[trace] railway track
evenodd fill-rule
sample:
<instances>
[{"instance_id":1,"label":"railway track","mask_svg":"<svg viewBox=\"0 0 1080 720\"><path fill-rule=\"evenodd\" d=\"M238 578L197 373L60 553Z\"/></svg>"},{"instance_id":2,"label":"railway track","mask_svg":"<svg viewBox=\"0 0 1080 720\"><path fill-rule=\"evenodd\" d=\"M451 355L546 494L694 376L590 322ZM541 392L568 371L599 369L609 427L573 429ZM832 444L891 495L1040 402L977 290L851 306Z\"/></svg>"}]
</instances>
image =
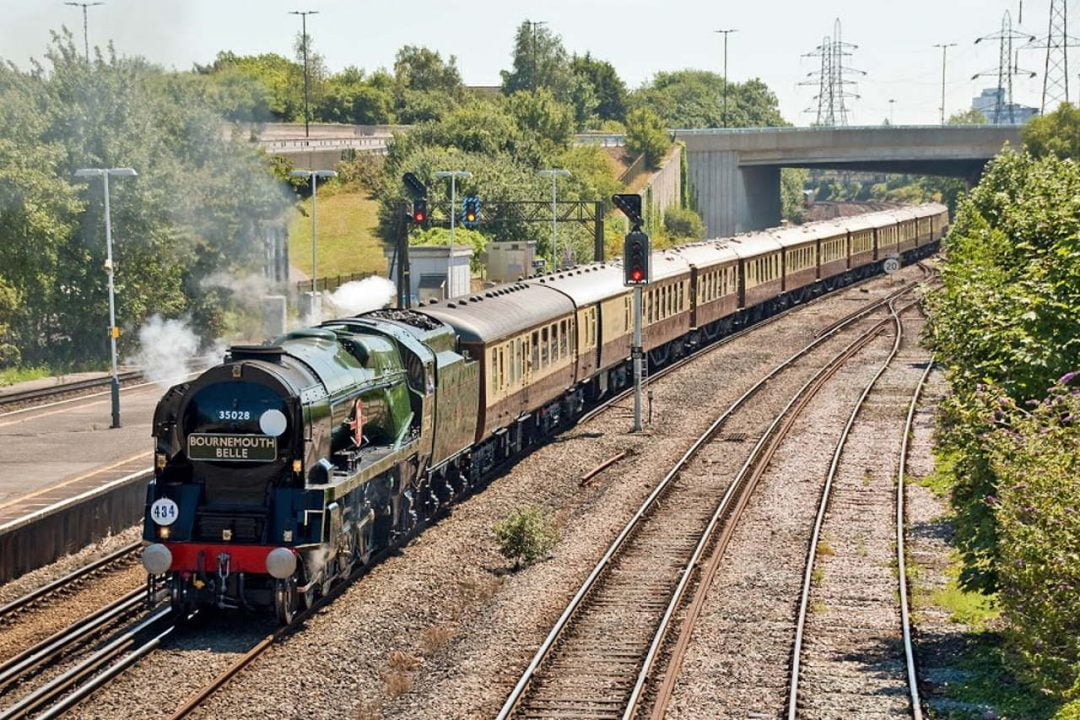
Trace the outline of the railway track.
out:
<instances>
[{"instance_id":1,"label":"railway track","mask_svg":"<svg viewBox=\"0 0 1080 720\"><path fill-rule=\"evenodd\" d=\"M305 619L332 600L366 570L362 567L347 581L336 586L327 597L319 600L313 608L298 615L292 624L267 635L242 656L192 695L169 716L169 720L182 720L201 706L232 678L279 641L302 625ZM791 312L803 309L828 295L824 295L808 303L789 308L762 321L725 336L652 374L650 379L656 379L681 367L708 352L740 337L752 330L777 320ZM876 310L887 305L893 299L912 292L920 282L909 282L881 299L869 303L848 315L835 325L834 332L865 317ZM633 389L613 395L578 419L579 423L585 421L629 396ZM581 480L582 484L587 483L593 475L598 474L621 458L616 457L599 466ZM924 279L930 275L929 269L920 264L924 274ZM814 344L824 341L824 336ZM502 472L500 467L494 474Z\"/></svg>"},{"instance_id":2,"label":"railway track","mask_svg":"<svg viewBox=\"0 0 1080 720\"><path fill-rule=\"evenodd\" d=\"M632 718L638 710L649 677L676 614L707 550L717 542L700 586L706 588L732 529L773 453L803 407L840 368L885 329L889 318L878 321L861 333L808 379L773 419L729 484L726 474L714 472L707 466L726 451L715 452L719 430L741 425L753 427L747 401L770 382L829 339L879 307L891 302L914 287L906 286L886 299L869 304L826 332L762 378L712 423L649 495L578 590L527 667L498 714L498 719L558 717ZM717 539L715 531L722 525L725 531ZM733 433L745 439L749 433Z\"/></svg>"},{"instance_id":3,"label":"railway track","mask_svg":"<svg viewBox=\"0 0 1080 720\"><path fill-rule=\"evenodd\" d=\"M137 541L128 544L105 556L73 571L14 600L0 607L0 623L8 622L30 608L67 592L89 580L102 570L113 567L118 564L128 562L135 558L135 554L141 546L141 542Z\"/></svg>"},{"instance_id":4,"label":"railway track","mask_svg":"<svg viewBox=\"0 0 1080 720\"><path fill-rule=\"evenodd\" d=\"M48 401L58 400L74 396L80 396L93 391L110 389L112 381L111 376L107 376L64 383L46 387L0 394L0 412L6 412L29 405L35 405ZM140 370L118 372L118 378L121 386L136 384L144 378Z\"/></svg>"},{"instance_id":5,"label":"railway track","mask_svg":"<svg viewBox=\"0 0 1080 720\"><path fill-rule=\"evenodd\" d=\"M895 506L896 572L900 628L903 639L904 679L907 685L908 711L915 720L922 720L921 709L910 629L904 546L904 520L903 507L904 481L909 437L920 393L932 368L932 358L928 361L911 395L902 429L897 466L898 471L895 495L886 487L874 488L867 475L859 484L841 484L839 479L841 464L856 422L868 406L876 391L888 392L878 388L879 382L899 355L903 336L903 324L899 313L893 312L896 329L893 347L885 360L859 396L836 443L817 507L803 571L794 639L792 647L786 715L789 720L815 713L828 716L838 711L837 707L812 708L824 697L840 695L839 686L822 688L820 675L838 671L834 663L818 663L815 673L819 680L813 689L803 691L806 660L810 658L807 640L812 631L808 626L812 596L823 575L815 578L818 557L821 553L824 527L828 519L848 509L857 510L859 517L833 518L834 522L843 522L845 533L862 538L862 525L874 526L884 513L875 512L874 498L885 499L893 495ZM837 570L838 582L861 607L872 603L875 575L866 573L875 563L863 558L854 574L850 569ZM820 620L813 632L820 636L836 629ZM846 620L857 625L861 622L856 613ZM846 606L840 606L841 615L847 616ZM844 653L846 662L852 659L850 653ZM830 515L831 507L838 504L838 508ZM833 648L829 653L834 654L841 651Z\"/></svg>"}]
</instances>

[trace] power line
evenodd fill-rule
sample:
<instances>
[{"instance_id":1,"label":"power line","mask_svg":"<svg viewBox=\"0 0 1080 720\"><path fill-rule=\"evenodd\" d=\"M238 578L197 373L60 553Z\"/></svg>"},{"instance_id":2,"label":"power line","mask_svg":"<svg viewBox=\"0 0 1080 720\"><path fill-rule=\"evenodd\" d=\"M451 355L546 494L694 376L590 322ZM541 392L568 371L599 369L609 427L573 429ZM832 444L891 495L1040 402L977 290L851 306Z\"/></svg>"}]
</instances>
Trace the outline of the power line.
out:
<instances>
[{"instance_id":1,"label":"power line","mask_svg":"<svg viewBox=\"0 0 1080 720\"><path fill-rule=\"evenodd\" d=\"M1013 44L1015 40L1034 41L1034 37L1013 29L1011 14L1007 9L1003 15L1001 31L975 39L975 44L990 40L999 40L999 64L996 70L989 70L974 74L971 79L996 75L998 79L996 91L995 106L991 120L995 124L1001 123L1007 112L1010 125L1015 123L1015 105L1013 101L1013 76L1023 74L1033 78L1037 73L1020 69L1013 55Z\"/></svg>"}]
</instances>

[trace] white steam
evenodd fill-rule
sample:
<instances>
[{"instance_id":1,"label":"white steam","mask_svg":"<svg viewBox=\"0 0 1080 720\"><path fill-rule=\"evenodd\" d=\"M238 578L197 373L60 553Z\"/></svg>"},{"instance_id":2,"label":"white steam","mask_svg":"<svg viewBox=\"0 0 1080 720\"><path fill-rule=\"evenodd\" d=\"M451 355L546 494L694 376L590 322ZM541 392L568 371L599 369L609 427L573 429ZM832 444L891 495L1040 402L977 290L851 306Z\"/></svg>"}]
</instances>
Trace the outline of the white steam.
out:
<instances>
[{"instance_id":1,"label":"white steam","mask_svg":"<svg viewBox=\"0 0 1080 720\"><path fill-rule=\"evenodd\" d=\"M394 298L396 291L394 283L387 279L379 276L372 276L361 280L348 282L338 288L326 298L326 303L330 312L339 315L355 315L383 308Z\"/></svg>"},{"instance_id":2,"label":"white steam","mask_svg":"<svg viewBox=\"0 0 1080 720\"><path fill-rule=\"evenodd\" d=\"M227 347L223 341L215 341L213 348L207 352L199 354L201 343L199 336L191 329L186 319L165 319L155 314L138 330L139 350L128 362L138 367L147 379L165 388L170 387L184 380L187 376L209 364L221 362Z\"/></svg>"}]
</instances>

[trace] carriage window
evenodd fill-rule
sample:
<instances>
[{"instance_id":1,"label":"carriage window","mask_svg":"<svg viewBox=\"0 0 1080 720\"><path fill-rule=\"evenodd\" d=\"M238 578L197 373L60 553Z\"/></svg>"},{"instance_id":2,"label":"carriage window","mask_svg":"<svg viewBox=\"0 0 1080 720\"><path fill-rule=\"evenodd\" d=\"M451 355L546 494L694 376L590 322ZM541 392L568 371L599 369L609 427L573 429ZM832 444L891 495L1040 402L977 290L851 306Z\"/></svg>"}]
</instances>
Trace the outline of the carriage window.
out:
<instances>
[{"instance_id":1,"label":"carriage window","mask_svg":"<svg viewBox=\"0 0 1080 720\"><path fill-rule=\"evenodd\" d=\"M546 327L541 330L540 347L540 366L545 367L548 365L549 353L548 329Z\"/></svg>"},{"instance_id":2,"label":"carriage window","mask_svg":"<svg viewBox=\"0 0 1080 720\"><path fill-rule=\"evenodd\" d=\"M569 354L569 347L568 324L566 320L560 321L560 333L559 337L560 347L560 355L565 356Z\"/></svg>"},{"instance_id":3,"label":"carriage window","mask_svg":"<svg viewBox=\"0 0 1080 720\"><path fill-rule=\"evenodd\" d=\"M539 354L540 350L539 333L534 331L531 337L531 364L534 369L539 369Z\"/></svg>"}]
</instances>

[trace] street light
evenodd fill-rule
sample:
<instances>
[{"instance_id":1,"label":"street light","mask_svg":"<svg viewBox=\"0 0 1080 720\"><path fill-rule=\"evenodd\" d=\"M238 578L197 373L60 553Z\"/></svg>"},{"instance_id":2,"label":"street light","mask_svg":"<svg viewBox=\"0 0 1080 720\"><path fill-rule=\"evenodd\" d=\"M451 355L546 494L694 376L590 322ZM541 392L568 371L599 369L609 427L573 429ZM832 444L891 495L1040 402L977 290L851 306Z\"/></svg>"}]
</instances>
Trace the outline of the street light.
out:
<instances>
[{"instance_id":1,"label":"street light","mask_svg":"<svg viewBox=\"0 0 1080 720\"><path fill-rule=\"evenodd\" d=\"M433 174L437 178L449 178L451 182L450 225L450 248L447 272L447 297L453 297L452 288L453 290L452 270L455 235L456 203L456 179L459 177L468 179L472 177L472 173L467 171L459 170L452 171L438 171ZM468 292L468 286L465 291Z\"/></svg>"},{"instance_id":2,"label":"street light","mask_svg":"<svg viewBox=\"0 0 1080 720\"><path fill-rule=\"evenodd\" d=\"M316 283L317 279L316 268L316 236L317 226L316 213L317 183L319 179L326 179L337 177L338 173L334 171L324 170L315 171L301 170L294 170L289 174L293 177L302 177L307 179L311 185L312 195L312 270L311 278L312 286L312 293L317 292Z\"/></svg>"},{"instance_id":3,"label":"street light","mask_svg":"<svg viewBox=\"0 0 1080 720\"><path fill-rule=\"evenodd\" d=\"M308 37L306 31L306 19L308 15L319 14L319 11L289 11L289 14L298 15L302 17L302 49L304 69L304 95L305 111L304 115L305 127L305 137L309 137L309 83L308 60Z\"/></svg>"},{"instance_id":4,"label":"street light","mask_svg":"<svg viewBox=\"0 0 1080 720\"><path fill-rule=\"evenodd\" d=\"M104 2L64 2L65 5L82 8L84 29L84 47L86 60L89 61L88 40L88 28L87 9L90 7L104 5Z\"/></svg>"},{"instance_id":5,"label":"street light","mask_svg":"<svg viewBox=\"0 0 1080 720\"><path fill-rule=\"evenodd\" d=\"M87 179L99 177L103 178L106 242L107 251L106 268L108 279L109 307L109 327L108 331L110 339L112 376L111 387L112 427L117 428L121 427L120 417L117 348L118 328L116 328L114 270L112 252L110 197L109 186L109 177L137 177L137 172L131 168L85 168L76 170L75 177Z\"/></svg>"},{"instance_id":6,"label":"street light","mask_svg":"<svg viewBox=\"0 0 1080 720\"><path fill-rule=\"evenodd\" d=\"M728 37L730 34L739 31L736 29L720 29L713 32L723 34L724 42L723 87L723 108L722 123L725 128L728 126Z\"/></svg>"},{"instance_id":7,"label":"street light","mask_svg":"<svg viewBox=\"0 0 1080 720\"><path fill-rule=\"evenodd\" d=\"M557 251L557 177L571 177L571 172L565 169L547 169L538 171L538 175L551 178L552 198L552 256L553 260L552 269L553 272L558 270Z\"/></svg>"}]
</instances>

